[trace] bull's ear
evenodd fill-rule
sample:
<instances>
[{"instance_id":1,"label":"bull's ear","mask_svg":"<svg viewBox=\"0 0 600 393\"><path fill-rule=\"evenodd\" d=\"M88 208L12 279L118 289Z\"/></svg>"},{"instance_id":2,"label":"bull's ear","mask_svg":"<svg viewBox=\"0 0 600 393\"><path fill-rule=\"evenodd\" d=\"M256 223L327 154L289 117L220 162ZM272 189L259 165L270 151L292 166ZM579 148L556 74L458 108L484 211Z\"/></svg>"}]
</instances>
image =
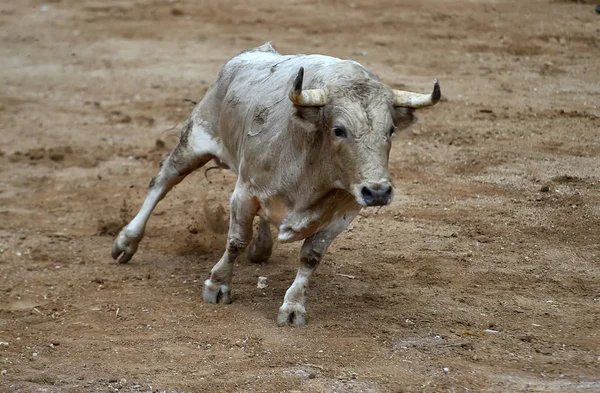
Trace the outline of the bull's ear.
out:
<instances>
[{"instance_id":1,"label":"bull's ear","mask_svg":"<svg viewBox=\"0 0 600 393\"><path fill-rule=\"evenodd\" d=\"M318 107L326 105L328 100L327 92L323 89L316 89L302 90L302 87L304 75L304 68L300 67L299 71L294 81L291 89L289 95L290 100L297 106Z\"/></svg>"},{"instance_id":2,"label":"bull's ear","mask_svg":"<svg viewBox=\"0 0 600 393\"><path fill-rule=\"evenodd\" d=\"M399 130L405 129L411 126L417 122L418 118L414 113L414 110L410 108L400 107L395 107L393 111L393 120L395 127Z\"/></svg>"}]
</instances>

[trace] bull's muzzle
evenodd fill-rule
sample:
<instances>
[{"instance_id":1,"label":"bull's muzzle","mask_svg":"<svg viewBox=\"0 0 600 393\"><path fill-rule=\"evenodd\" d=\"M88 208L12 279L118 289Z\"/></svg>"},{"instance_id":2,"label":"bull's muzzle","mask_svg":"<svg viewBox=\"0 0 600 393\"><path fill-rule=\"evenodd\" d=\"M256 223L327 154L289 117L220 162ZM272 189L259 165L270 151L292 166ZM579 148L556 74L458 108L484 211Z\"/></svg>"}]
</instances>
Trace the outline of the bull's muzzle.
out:
<instances>
[{"instance_id":1,"label":"bull's muzzle","mask_svg":"<svg viewBox=\"0 0 600 393\"><path fill-rule=\"evenodd\" d=\"M375 183L364 185L363 186L360 191L362 200L363 200L365 206L382 206L387 205L392 202L393 194L393 189L391 184L387 182L383 182L381 183Z\"/></svg>"}]
</instances>

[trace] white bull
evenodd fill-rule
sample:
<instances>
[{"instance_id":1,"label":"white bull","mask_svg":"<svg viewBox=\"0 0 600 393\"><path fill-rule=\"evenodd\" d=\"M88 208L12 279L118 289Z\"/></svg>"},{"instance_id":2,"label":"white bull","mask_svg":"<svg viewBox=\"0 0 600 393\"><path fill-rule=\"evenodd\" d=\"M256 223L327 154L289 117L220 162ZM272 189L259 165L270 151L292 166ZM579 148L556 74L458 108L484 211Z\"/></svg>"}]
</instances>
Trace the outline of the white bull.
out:
<instances>
[{"instance_id":1,"label":"white bull","mask_svg":"<svg viewBox=\"0 0 600 393\"><path fill-rule=\"evenodd\" d=\"M230 224L225 253L204 283L203 298L208 303L229 303L234 261L250 244L248 255L251 261L266 261L269 257L273 246L270 223L278 228L278 241L287 242L305 239L300 252L300 267L293 283L287 291L277 319L280 325L302 325L306 324L305 289L311 276L333 239L343 231L363 207L389 204L392 199L392 187L388 174L388 161L392 132L412 124L412 109L433 105L440 99L440 90L436 80L432 94L419 94L391 89L358 63L320 55L280 55L269 43L235 56L225 64L218 77L183 127L178 145L162 163L158 175L151 180L147 197L135 218L123 228L112 246L112 257L125 264L133 257L143 236L147 221L158 202L188 174L214 159L230 168L239 176L231 200ZM252 243L253 218L260 215L258 232Z\"/></svg>"}]
</instances>

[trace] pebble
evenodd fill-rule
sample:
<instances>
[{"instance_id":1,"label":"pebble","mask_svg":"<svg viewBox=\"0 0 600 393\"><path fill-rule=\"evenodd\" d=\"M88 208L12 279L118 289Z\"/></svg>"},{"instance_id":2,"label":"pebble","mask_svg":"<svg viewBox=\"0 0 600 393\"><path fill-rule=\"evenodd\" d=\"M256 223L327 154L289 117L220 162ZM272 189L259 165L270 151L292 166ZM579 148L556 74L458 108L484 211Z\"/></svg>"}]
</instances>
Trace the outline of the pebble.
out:
<instances>
[{"instance_id":1,"label":"pebble","mask_svg":"<svg viewBox=\"0 0 600 393\"><path fill-rule=\"evenodd\" d=\"M259 277L258 278L257 288L259 289L264 289L268 287L267 278L268 277L261 276Z\"/></svg>"},{"instance_id":2,"label":"pebble","mask_svg":"<svg viewBox=\"0 0 600 393\"><path fill-rule=\"evenodd\" d=\"M7 374L7 370L5 369L3 369L0 373L3 377L4 376Z\"/></svg>"},{"instance_id":3,"label":"pebble","mask_svg":"<svg viewBox=\"0 0 600 393\"><path fill-rule=\"evenodd\" d=\"M444 367L443 370L444 373L448 374L450 370L449 369L448 367Z\"/></svg>"}]
</instances>

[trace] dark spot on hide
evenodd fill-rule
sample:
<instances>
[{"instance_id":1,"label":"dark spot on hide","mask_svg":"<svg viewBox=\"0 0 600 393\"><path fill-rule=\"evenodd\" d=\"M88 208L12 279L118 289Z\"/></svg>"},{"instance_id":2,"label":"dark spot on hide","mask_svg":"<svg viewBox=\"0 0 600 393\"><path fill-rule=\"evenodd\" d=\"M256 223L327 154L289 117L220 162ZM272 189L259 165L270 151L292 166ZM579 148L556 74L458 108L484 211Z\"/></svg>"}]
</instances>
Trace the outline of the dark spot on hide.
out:
<instances>
[{"instance_id":1,"label":"dark spot on hide","mask_svg":"<svg viewBox=\"0 0 600 393\"><path fill-rule=\"evenodd\" d=\"M168 156L160 160L159 164L159 168L162 169L162 167L163 167L165 163L168 158Z\"/></svg>"},{"instance_id":2,"label":"dark spot on hide","mask_svg":"<svg viewBox=\"0 0 600 393\"><path fill-rule=\"evenodd\" d=\"M192 130L193 124L192 120L188 120L181 130L179 141L173 152L168 156L169 164L171 167L176 169L179 175L183 175L190 172L189 163L186 157L188 153L189 136Z\"/></svg>"},{"instance_id":3,"label":"dark spot on hide","mask_svg":"<svg viewBox=\"0 0 600 393\"><path fill-rule=\"evenodd\" d=\"M271 74L274 73L279 65L287 62L292 59L287 59L275 64L270 68L270 72ZM275 53L277 53L276 51Z\"/></svg>"},{"instance_id":4,"label":"dark spot on hide","mask_svg":"<svg viewBox=\"0 0 600 393\"><path fill-rule=\"evenodd\" d=\"M238 106L240 101L238 97L234 94L232 96L227 99L227 105L232 108L234 108Z\"/></svg>"},{"instance_id":5,"label":"dark spot on hide","mask_svg":"<svg viewBox=\"0 0 600 393\"><path fill-rule=\"evenodd\" d=\"M157 177L154 177L150 180L148 188L151 189L155 186L156 178Z\"/></svg>"},{"instance_id":6,"label":"dark spot on hide","mask_svg":"<svg viewBox=\"0 0 600 393\"><path fill-rule=\"evenodd\" d=\"M272 167L271 163L269 161L265 161L261 167L261 171L265 172L263 173L268 173L272 171L273 168Z\"/></svg>"},{"instance_id":7,"label":"dark spot on hide","mask_svg":"<svg viewBox=\"0 0 600 393\"><path fill-rule=\"evenodd\" d=\"M322 258L322 253L316 250L313 249L309 251L304 255L301 258L302 263L307 267L312 269L316 268L319 264Z\"/></svg>"},{"instance_id":8,"label":"dark spot on hide","mask_svg":"<svg viewBox=\"0 0 600 393\"><path fill-rule=\"evenodd\" d=\"M181 146L185 148L188 144L189 134L190 134L192 130L193 122L189 119L186 124L183 127L181 131L180 136L179 142L177 147Z\"/></svg>"},{"instance_id":9,"label":"dark spot on hide","mask_svg":"<svg viewBox=\"0 0 600 393\"><path fill-rule=\"evenodd\" d=\"M258 105L255 111L254 118L254 120L257 124L262 125L268 120L269 112L269 108L262 105Z\"/></svg>"}]
</instances>

